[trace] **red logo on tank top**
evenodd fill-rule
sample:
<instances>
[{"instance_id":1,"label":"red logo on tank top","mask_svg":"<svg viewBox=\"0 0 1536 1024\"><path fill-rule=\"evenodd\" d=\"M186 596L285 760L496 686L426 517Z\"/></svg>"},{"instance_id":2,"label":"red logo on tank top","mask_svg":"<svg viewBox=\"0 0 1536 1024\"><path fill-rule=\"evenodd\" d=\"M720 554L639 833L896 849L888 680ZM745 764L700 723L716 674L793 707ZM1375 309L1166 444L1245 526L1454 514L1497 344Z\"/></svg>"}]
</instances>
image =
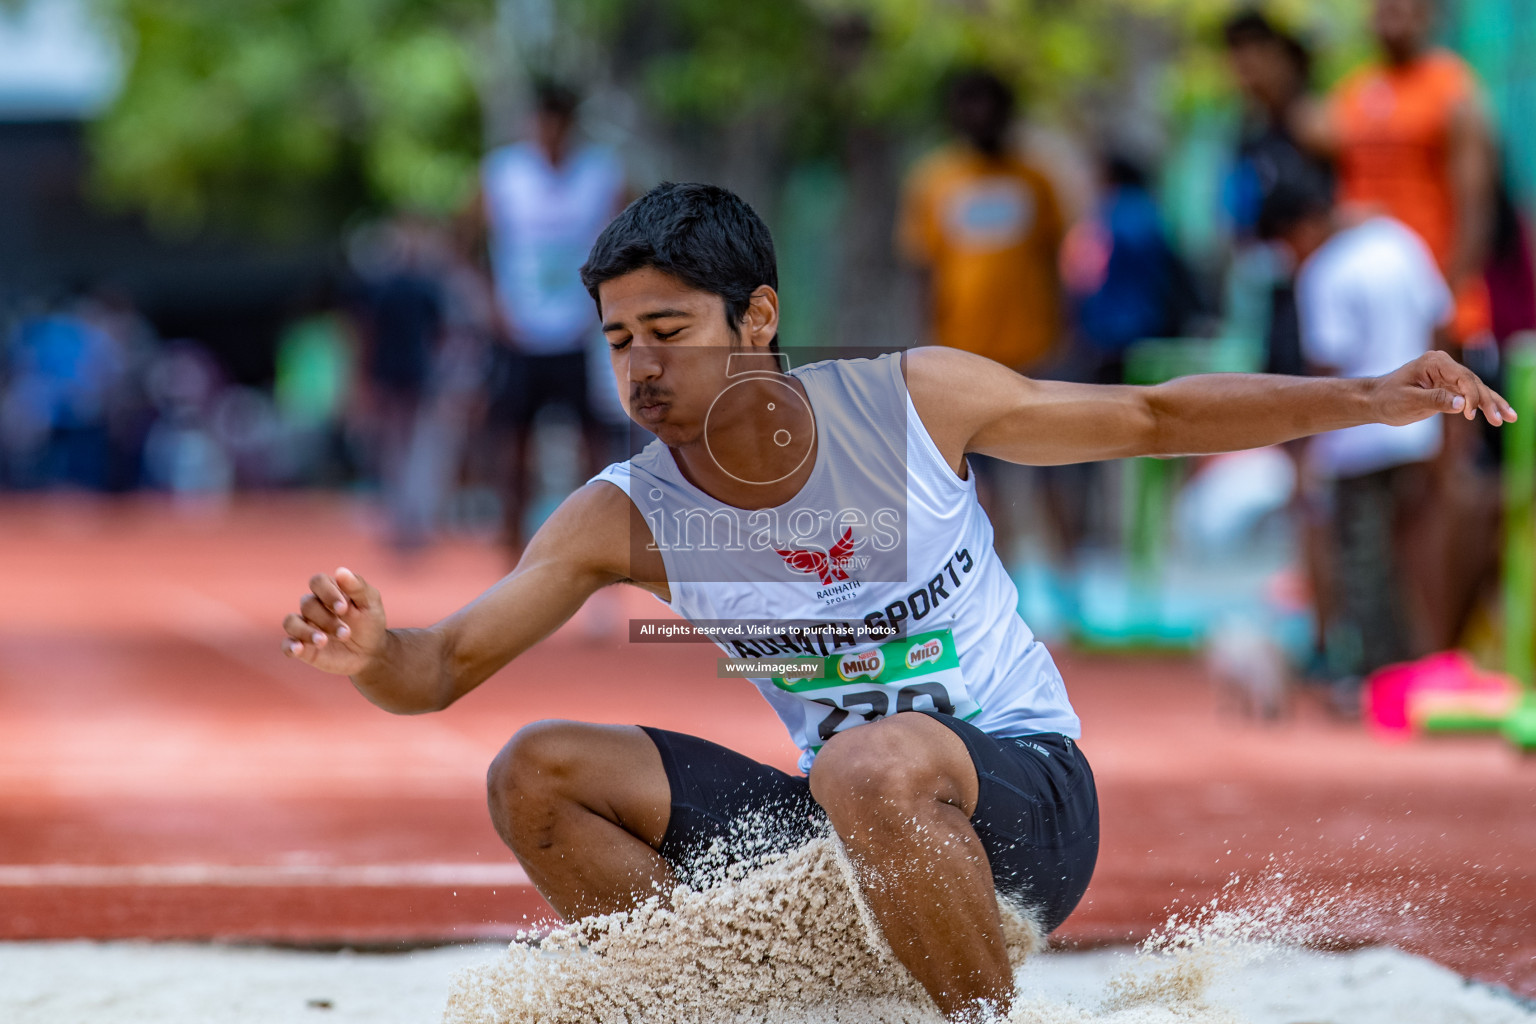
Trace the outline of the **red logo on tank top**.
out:
<instances>
[{"instance_id":1,"label":"red logo on tank top","mask_svg":"<svg viewBox=\"0 0 1536 1024\"><path fill-rule=\"evenodd\" d=\"M789 568L799 573L816 575L822 585L850 579L845 568L852 559L854 547L851 526L829 551L798 549L775 549Z\"/></svg>"}]
</instances>

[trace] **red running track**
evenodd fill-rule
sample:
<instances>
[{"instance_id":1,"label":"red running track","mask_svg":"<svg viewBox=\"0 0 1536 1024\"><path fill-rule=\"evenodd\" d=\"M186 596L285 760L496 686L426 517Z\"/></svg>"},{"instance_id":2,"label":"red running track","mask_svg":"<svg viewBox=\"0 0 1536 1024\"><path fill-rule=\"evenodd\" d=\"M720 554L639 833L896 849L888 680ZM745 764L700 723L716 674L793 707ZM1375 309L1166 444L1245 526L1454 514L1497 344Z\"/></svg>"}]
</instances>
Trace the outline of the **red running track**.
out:
<instances>
[{"instance_id":1,"label":"red running track","mask_svg":"<svg viewBox=\"0 0 1536 1024\"><path fill-rule=\"evenodd\" d=\"M343 499L304 497L242 502L225 510L179 508L161 501L12 500L0 506L0 939L139 937L381 945L509 935L550 915L490 828L483 800L483 768L521 723L552 716L650 724L697 733L788 768L795 755L774 716L747 683L714 679L713 648L697 645L628 645L626 619L664 615L663 607L640 593L612 594L452 709L433 716L397 719L369 705L342 679L322 676L280 657L278 624L315 572L346 564L379 584L394 624L425 624L468 600L502 572L501 556L482 542L454 541L405 563L377 545L366 513ZM1072 944L1138 940L1173 913L1221 894L1223 902L1291 897L1325 917L1331 942L1392 942L1474 976L1536 997L1536 766L1493 741L1454 738L1388 747L1303 705L1290 721L1268 726L1224 716L1199 666L1186 660L1120 660L1061 655L1101 790L1104 846L1093 887L1057 937Z\"/></svg>"}]
</instances>

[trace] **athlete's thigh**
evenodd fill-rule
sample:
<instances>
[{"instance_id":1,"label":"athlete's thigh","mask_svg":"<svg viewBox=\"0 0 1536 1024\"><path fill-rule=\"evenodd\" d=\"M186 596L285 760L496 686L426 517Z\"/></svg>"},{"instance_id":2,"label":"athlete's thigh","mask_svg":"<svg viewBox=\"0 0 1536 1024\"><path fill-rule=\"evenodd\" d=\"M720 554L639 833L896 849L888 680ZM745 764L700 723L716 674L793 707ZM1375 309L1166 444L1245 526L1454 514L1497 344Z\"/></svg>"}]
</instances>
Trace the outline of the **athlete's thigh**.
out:
<instances>
[{"instance_id":1,"label":"athlete's thigh","mask_svg":"<svg viewBox=\"0 0 1536 1024\"><path fill-rule=\"evenodd\" d=\"M794 848L824 830L824 818L811 796L806 778L793 775L699 737L650 727L641 727L659 754L670 791L669 822L657 849L685 881L708 882L695 872Z\"/></svg>"},{"instance_id":2,"label":"athlete's thigh","mask_svg":"<svg viewBox=\"0 0 1536 1024\"><path fill-rule=\"evenodd\" d=\"M844 798L860 801L873 790L894 797L907 796L938 800L959 807L968 817L975 811L979 780L970 754L962 738L926 714L900 713L835 734L821 749L811 771L811 785L819 801L830 810Z\"/></svg>"},{"instance_id":3,"label":"athlete's thigh","mask_svg":"<svg viewBox=\"0 0 1536 1024\"><path fill-rule=\"evenodd\" d=\"M1048 932L1063 922L1080 900L1092 875L1098 853L1099 831L1097 795L1091 768L1075 742L1054 732L1018 737L994 737L959 719L926 710L916 713L953 732L968 749L979 781L978 797L970 822L987 853L997 892L1012 902L1035 911L1039 922Z\"/></svg>"},{"instance_id":4,"label":"athlete's thigh","mask_svg":"<svg viewBox=\"0 0 1536 1024\"><path fill-rule=\"evenodd\" d=\"M644 730L636 726L552 720L533 723L518 730L492 765L492 782L510 793L526 795L548 793L576 803L626 829L653 847L658 847L669 824L670 788L660 754Z\"/></svg>"}]
</instances>

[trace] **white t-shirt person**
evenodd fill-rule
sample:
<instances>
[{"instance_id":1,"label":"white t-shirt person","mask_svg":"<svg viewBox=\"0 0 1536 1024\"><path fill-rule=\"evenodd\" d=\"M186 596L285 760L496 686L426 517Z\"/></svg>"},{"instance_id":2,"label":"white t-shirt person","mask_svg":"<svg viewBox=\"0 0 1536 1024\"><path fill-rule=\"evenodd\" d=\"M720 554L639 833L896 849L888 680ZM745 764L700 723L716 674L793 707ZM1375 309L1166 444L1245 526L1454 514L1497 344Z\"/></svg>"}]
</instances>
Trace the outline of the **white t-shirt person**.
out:
<instances>
[{"instance_id":1,"label":"white t-shirt person","mask_svg":"<svg viewBox=\"0 0 1536 1024\"><path fill-rule=\"evenodd\" d=\"M616 153L605 147L590 144L574 150L558 167L551 164L536 144L524 142L499 148L488 155L483 166L485 209L490 231L490 250L498 300L520 351L543 356L583 351L597 334L594 304L580 280L579 270L598 235L616 213L624 193L624 173Z\"/></svg>"},{"instance_id":2,"label":"white t-shirt person","mask_svg":"<svg viewBox=\"0 0 1536 1024\"><path fill-rule=\"evenodd\" d=\"M1430 349L1436 328L1448 321L1454 309L1451 294L1428 248L1410 229L1389 217L1376 217L1336 233L1304 262L1296 279L1303 351L1308 361L1342 377L1382 376ZM1309 461L1311 469L1328 478L1354 477L1405 464L1429 460L1439 451L1442 439L1441 417L1433 417L1405 426L1367 424L1319 435L1310 442Z\"/></svg>"}]
</instances>

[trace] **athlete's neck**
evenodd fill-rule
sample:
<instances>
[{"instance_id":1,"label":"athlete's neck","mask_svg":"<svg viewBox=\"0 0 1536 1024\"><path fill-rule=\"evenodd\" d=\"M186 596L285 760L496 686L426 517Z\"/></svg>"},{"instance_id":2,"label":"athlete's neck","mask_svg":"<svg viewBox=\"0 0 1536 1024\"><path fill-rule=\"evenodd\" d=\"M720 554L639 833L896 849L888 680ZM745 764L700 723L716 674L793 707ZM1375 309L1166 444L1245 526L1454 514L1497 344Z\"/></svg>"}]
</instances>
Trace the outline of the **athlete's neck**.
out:
<instances>
[{"instance_id":1,"label":"athlete's neck","mask_svg":"<svg viewBox=\"0 0 1536 1024\"><path fill-rule=\"evenodd\" d=\"M817 460L817 432L814 414L803 386L797 379L777 373L746 378L725 389L712 407L697 441L671 449L675 461L686 480L723 504L745 509L775 508L793 500L808 480Z\"/></svg>"}]
</instances>

